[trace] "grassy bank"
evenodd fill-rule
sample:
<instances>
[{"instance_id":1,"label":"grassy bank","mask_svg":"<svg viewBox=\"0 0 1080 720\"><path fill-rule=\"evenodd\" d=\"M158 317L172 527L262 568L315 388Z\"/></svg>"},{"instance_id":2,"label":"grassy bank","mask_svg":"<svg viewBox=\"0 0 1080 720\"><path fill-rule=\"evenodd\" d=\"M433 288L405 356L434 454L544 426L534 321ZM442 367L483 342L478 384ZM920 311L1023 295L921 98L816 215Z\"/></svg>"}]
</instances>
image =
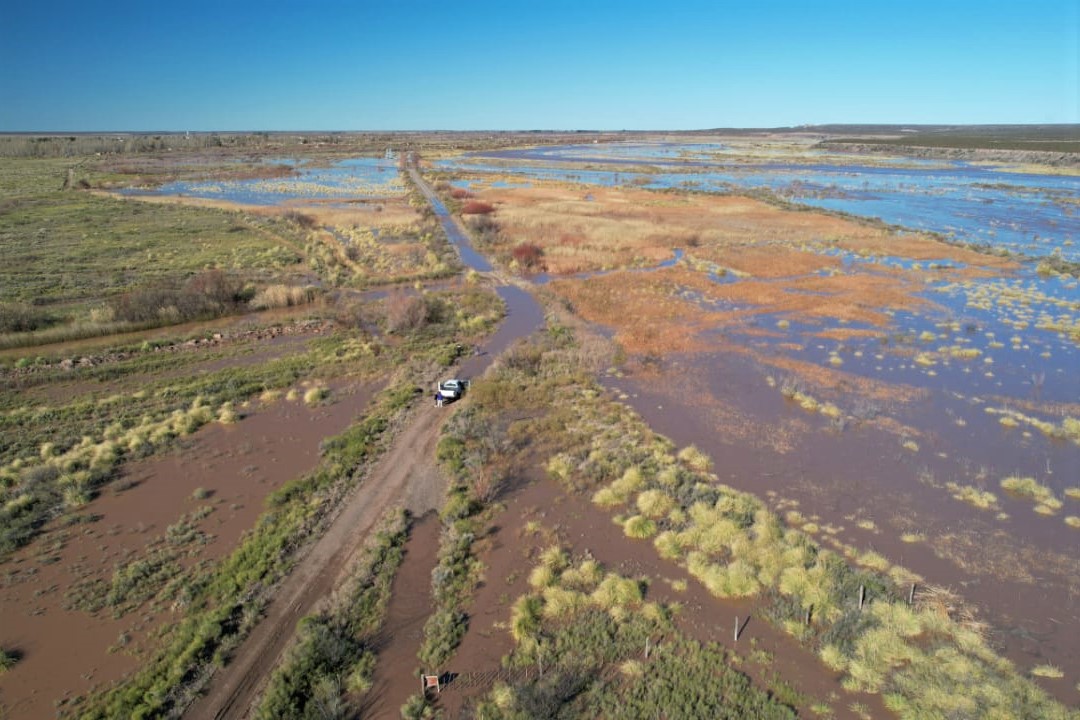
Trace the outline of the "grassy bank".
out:
<instances>
[{"instance_id":1,"label":"grassy bank","mask_svg":"<svg viewBox=\"0 0 1080 720\"><path fill-rule=\"evenodd\" d=\"M258 706L257 717L272 720L311 717L319 713L332 717L342 717L351 707L350 701L369 690L375 662L371 641L382 622L390 595L391 582L403 557L403 547L408 534L408 516L403 510L392 510L380 521L381 528L370 539L363 555L349 574L349 581L319 610L298 622L296 640L274 673Z\"/></svg>"},{"instance_id":2,"label":"grassy bank","mask_svg":"<svg viewBox=\"0 0 1080 720\"><path fill-rule=\"evenodd\" d=\"M717 644L704 645L681 636L673 622L673 608L647 600L647 580L627 578L604 570L593 558L572 558L556 545L540 554L540 563L529 573L530 592L513 603L509 631L514 641L514 650L502 660L508 669L530 669L530 675L514 683L496 685L478 704L474 715L489 720L546 717L591 717L654 718L660 712L670 718L759 718L763 720L795 718L794 711L751 683L747 677L731 667L728 653Z\"/></svg>"}]
</instances>

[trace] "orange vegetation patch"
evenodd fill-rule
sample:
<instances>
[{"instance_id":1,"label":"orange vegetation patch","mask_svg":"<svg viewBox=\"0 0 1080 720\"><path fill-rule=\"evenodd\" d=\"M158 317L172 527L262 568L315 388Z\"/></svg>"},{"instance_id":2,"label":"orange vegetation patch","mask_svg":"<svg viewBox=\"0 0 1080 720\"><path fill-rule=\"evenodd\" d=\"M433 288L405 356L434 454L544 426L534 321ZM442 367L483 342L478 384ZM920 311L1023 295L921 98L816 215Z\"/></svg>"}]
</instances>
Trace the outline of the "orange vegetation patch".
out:
<instances>
[{"instance_id":1,"label":"orange vegetation patch","mask_svg":"<svg viewBox=\"0 0 1080 720\"><path fill-rule=\"evenodd\" d=\"M568 300L585 319L612 327L617 331L617 339L630 352L685 351L701 345L694 337L700 330L736 327L749 333L748 320L759 313L778 313L805 321L820 319L885 326L891 320L885 309L913 309L930 304L915 294L922 284L906 280L892 273L861 272L828 276L802 276L783 281L748 280L729 283L715 283L704 273L679 266L648 272L618 272L582 280L553 282L551 289Z\"/></svg>"},{"instance_id":2,"label":"orange vegetation patch","mask_svg":"<svg viewBox=\"0 0 1080 720\"><path fill-rule=\"evenodd\" d=\"M881 326L886 325L890 320L884 309L911 309L930 304L915 294L921 285L893 276L866 272L856 272L851 274L797 277L788 282L766 281L746 281L715 285L709 295L733 302L751 304L769 312L816 318L824 318L836 321L861 322Z\"/></svg>"},{"instance_id":3,"label":"orange vegetation patch","mask_svg":"<svg viewBox=\"0 0 1080 720\"><path fill-rule=\"evenodd\" d=\"M813 336L818 338L842 341L854 339L871 338L880 338L884 336L880 330L852 328L832 328L813 333Z\"/></svg>"},{"instance_id":4,"label":"orange vegetation patch","mask_svg":"<svg viewBox=\"0 0 1080 720\"><path fill-rule=\"evenodd\" d=\"M704 253L694 249L691 255L715 262L733 270L756 277L773 278L797 275L805 275L829 269L838 269L842 267L842 262L839 258L791 248L781 245L758 245L718 249L714 248L706 248Z\"/></svg>"},{"instance_id":5,"label":"orange vegetation patch","mask_svg":"<svg viewBox=\"0 0 1080 720\"><path fill-rule=\"evenodd\" d=\"M562 280L551 283L552 290L572 303L576 313L588 321L613 328L616 332L616 339L629 353L662 354L706 349L705 345L695 337L698 331L716 323L716 315L676 295L682 286L677 280L677 275L669 271L660 271L653 273L617 272L585 280Z\"/></svg>"},{"instance_id":6,"label":"orange vegetation patch","mask_svg":"<svg viewBox=\"0 0 1080 720\"><path fill-rule=\"evenodd\" d=\"M962 263L977 267L1006 267L1008 262L942 243L928 236L894 232L887 229L821 212L782 209L755 199L738 196L677 194L634 189L589 187L560 183L541 183L529 188L489 188L477 191L477 198L496 206L495 216L508 247L527 241L543 248L549 273L560 274L621 267L642 267L670 257L673 248L684 248L696 258L761 277L781 277L839 268L841 261L820 251L838 249L866 256L882 255L903 257L922 262L931 260Z\"/></svg>"}]
</instances>

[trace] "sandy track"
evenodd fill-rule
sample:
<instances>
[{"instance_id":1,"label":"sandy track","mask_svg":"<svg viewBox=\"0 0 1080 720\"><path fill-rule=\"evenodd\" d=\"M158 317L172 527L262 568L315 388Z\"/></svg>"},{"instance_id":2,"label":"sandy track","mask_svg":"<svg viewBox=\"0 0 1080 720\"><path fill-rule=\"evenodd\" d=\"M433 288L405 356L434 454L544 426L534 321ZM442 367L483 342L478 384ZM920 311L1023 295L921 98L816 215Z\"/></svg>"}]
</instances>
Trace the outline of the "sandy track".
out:
<instances>
[{"instance_id":1,"label":"sandy track","mask_svg":"<svg viewBox=\"0 0 1080 720\"><path fill-rule=\"evenodd\" d=\"M294 634L296 622L313 610L320 599L329 595L342 579L341 575L378 520L389 507L402 504L417 515L436 508L443 491L443 483L433 461L439 426L447 415L434 409L423 399L410 412L406 426L360 485L351 494L327 530L300 559L292 573L282 582L263 619L238 649L228 666L215 675L208 692L187 708L184 717L240 720L251 715L252 705Z\"/></svg>"}]
</instances>

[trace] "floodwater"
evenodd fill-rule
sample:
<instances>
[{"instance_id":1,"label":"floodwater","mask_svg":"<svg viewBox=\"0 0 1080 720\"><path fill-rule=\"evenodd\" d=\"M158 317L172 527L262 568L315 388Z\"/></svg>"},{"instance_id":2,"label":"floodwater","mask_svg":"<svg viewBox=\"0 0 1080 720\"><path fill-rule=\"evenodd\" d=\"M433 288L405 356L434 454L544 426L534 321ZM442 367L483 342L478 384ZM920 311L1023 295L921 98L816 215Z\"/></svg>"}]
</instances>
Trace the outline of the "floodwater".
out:
<instances>
[{"instance_id":1,"label":"floodwater","mask_svg":"<svg viewBox=\"0 0 1080 720\"><path fill-rule=\"evenodd\" d=\"M910 160L891 165L848 163L734 162L722 145L621 143L604 146L584 145L478 152L438 163L443 168L517 175L531 179L563 180L610 186L632 184L651 189L683 189L707 192L764 189L800 204L872 218L914 230L935 232L960 241L979 244L1037 257L1059 254L1067 260L1080 261L1080 177L1019 173L957 161L949 162Z\"/></svg>"},{"instance_id":2,"label":"floodwater","mask_svg":"<svg viewBox=\"0 0 1080 720\"><path fill-rule=\"evenodd\" d=\"M768 687L773 671L805 695L832 706L835 718L857 718L847 706L856 699L874 706L875 713L884 712L876 698L850 695L841 689L810 652L754 614L760 610L753 600L719 600L713 597L682 568L663 559L639 541L628 540L609 514L593 505L584 495L566 492L555 480L538 470L544 463L538 459L499 499L507 508L494 518L492 528L476 545L487 570L470 607L469 631L444 669L454 675L498 671L502 656L513 648L508 628L512 603L521 595L531 591L526 579L540 551L551 545L553 539L526 529L534 522L554 531L559 545L578 558L588 553L607 569L629 577L649 579L648 600L681 605L676 617L680 632L702 643L718 642L737 654L746 656L753 648L772 653L773 663L765 667L743 662L738 669L750 675L760 687ZM473 717L469 706L490 686L470 687L451 681L437 701L445 717L455 719ZM748 621L738 643L733 642L733 621L736 616ZM673 580L685 580L688 589L678 593L670 587ZM832 692L837 693L838 700L826 702Z\"/></svg>"},{"instance_id":3,"label":"floodwater","mask_svg":"<svg viewBox=\"0 0 1080 720\"><path fill-rule=\"evenodd\" d=\"M627 375L607 380L657 430L681 445L695 443L714 458L720 480L767 499L781 513L792 508L828 531L817 537L826 547L872 549L934 584L955 589L993 624L995 644L1023 670L1048 662L1066 669L1068 681L1044 681L1042 685L1068 704L1078 700L1072 670L1080 666L1080 532L1062 521L1066 515L1080 515L1080 503L1064 492L1080 485L1080 444L1047 436L1032 427L1002 425L1002 411L1016 410L1049 423L1080 416L1077 319L1080 315L1080 291L1074 278L1040 275L1027 266L971 279L957 262L914 261L900 257L864 257L825 248L840 259L842 274L872 263L883 271L932 269L920 294L928 303L919 310L893 311L886 329L862 323L764 313L714 332L711 351L663 358L659 368L630 367ZM961 165L918 162L901 168L779 165L740 173L742 180L764 178L777 187L799 174L837 178L865 195L840 209L854 213L886 202L897 214L890 221L918 218L920 223L939 222L967 203L971 212L961 223L968 240L983 238L1005 247L1033 227L1046 234L1033 255L1052 246L1067 256L1078 227L1069 207L1056 202L1065 196L1080 201L1080 181L1052 176L1023 176ZM484 166L484 157L467 158L454 166L538 180L549 178L622 185L627 173L565 167L576 147L537 151L504 151L499 158L529 157L518 166ZM807 412L780 394L789 361L838 372L805 388L844 411L841 423ZM1065 504L1051 517L1034 512L1033 502L1004 493L999 481L1013 473L1035 478ZM995 494L995 509L981 510L953 497L948 482ZM703 180L699 167L692 173L651 173L649 187L676 187L685 179ZM858 379L896 389L897 399L864 397ZM998 233L1002 211L1020 228ZM712 276L716 283L738 283L742 279L729 274ZM578 275L579 283L611 273ZM558 161L554 168L538 164L539 158ZM623 146L613 156L624 157L631 151ZM985 187L1003 183L1022 190Z\"/></svg>"},{"instance_id":4,"label":"floodwater","mask_svg":"<svg viewBox=\"0 0 1080 720\"><path fill-rule=\"evenodd\" d=\"M295 162L295 177L222 181L179 181L164 184L154 189L130 188L120 192L127 195L179 195L187 197L221 200L249 205L268 206L281 205L291 201L335 201L339 203L403 195L405 189L395 160L359 157L340 161L324 168Z\"/></svg>"},{"instance_id":5,"label":"floodwater","mask_svg":"<svg viewBox=\"0 0 1080 720\"><path fill-rule=\"evenodd\" d=\"M924 267L940 266L940 278L925 284L923 310L892 312L888 328L818 318L811 320L759 314L744 326L716 330L710 352L663 358L659 368L629 367L628 375L607 381L655 428L681 445L695 443L714 458L720 480L768 499L780 511L796 507L803 516L830 530L817 539L873 550L974 602L994 627L994 640L1022 670L1049 661L1066 670L1066 679L1042 684L1065 702L1077 702L1075 669L1080 667L1080 531L1063 523L1063 517L1080 515L1080 502L1064 492L1080 485L1080 445L1047 436L1032 426L1002 422L1011 412L1058 425L1066 417L1080 418L1080 374L1076 373L1080 317L1080 284L1075 279L1038 275L1031 266L967 280L955 263L922 261ZM478 153L442 163L442 167L521 178L521 185L546 178L592 184L711 192L763 188L800 204L855 214L1037 258L1053 255L1080 261L1080 178L1017 173L964 163L914 160L887 164L771 161L733 162L725 145L624 144ZM791 362L843 372L807 386L814 395L839 405L846 419L839 423L805 411L779 392ZM492 354L542 324L542 311L525 291L502 287L511 314L488 346ZM1052 516L1034 513L1032 502L1007 495L998 483L1012 473L1034 477L1065 504ZM435 197L436 212L467 267L483 272L491 269ZM951 496L949 482L995 493L996 508L982 511ZM845 272L867 263L910 270L917 264L902 257L863 257L824 249L840 256ZM859 379L909 391L906 399L864 398ZM463 376L480 374L491 356L477 356L463 363ZM293 187L274 202L305 197ZM739 283L731 274L713 276L717 283Z\"/></svg>"},{"instance_id":6,"label":"floodwater","mask_svg":"<svg viewBox=\"0 0 1080 720\"><path fill-rule=\"evenodd\" d=\"M108 581L119 564L142 553L146 545L185 515L207 505L213 510L196 525L210 538L185 565L217 559L231 551L263 511L263 500L269 493L318 464L320 441L339 432L363 410L378 387L333 385L330 404L312 409L298 401L280 400L241 411L246 417L231 427L213 424L198 431L173 451L125 465L121 477L85 508L92 522L67 528L54 527L7 562L0 583L0 614L5 626L5 641L23 657L0 678L0 717L53 718L56 704L115 681L138 667L141 643L183 611L182 603L162 609L146 604L116 619L108 608L92 613L69 608L66 596L82 581L98 578Z\"/></svg>"}]
</instances>

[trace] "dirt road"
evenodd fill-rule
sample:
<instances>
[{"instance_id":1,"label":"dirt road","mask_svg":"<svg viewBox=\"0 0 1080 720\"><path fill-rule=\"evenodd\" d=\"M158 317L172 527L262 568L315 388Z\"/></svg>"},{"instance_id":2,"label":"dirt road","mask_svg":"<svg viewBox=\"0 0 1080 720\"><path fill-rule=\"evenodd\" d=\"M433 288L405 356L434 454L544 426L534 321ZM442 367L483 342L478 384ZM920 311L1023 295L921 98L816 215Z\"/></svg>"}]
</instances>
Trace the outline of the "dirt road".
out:
<instances>
[{"instance_id":1,"label":"dirt road","mask_svg":"<svg viewBox=\"0 0 1080 720\"><path fill-rule=\"evenodd\" d=\"M297 622L306 615L341 582L343 573L379 518L391 507L401 504L417 516L439 508L446 485L435 464L435 449L441 424L449 413L432 407L425 394L409 414L404 428L350 496L323 535L313 544L279 588L263 620L238 649L230 663L213 678L208 692L188 707L183 717L200 720L207 718L238 720L250 716L253 704L292 637ZM506 303L508 315L496 333L488 339L481 354L464 360L459 370L463 378L480 376L495 356L518 338L528 335L543 323L543 312L527 293L515 287L501 287L498 292ZM413 180L433 205L452 244L456 246L467 266L483 272L492 270L490 264L470 247L462 230L421 177L410 169Z\"/></svg>"},{"instance_id":2,"label":"dirt road","mask_svg":"<svg viewBox=\"0 0 1080 720\"><path fill-rule=\"evenodd\" d=\"M328 596L341 579L340 575L382 514L390 507L402 504L417 515L437 507L443 491L443 483L433 460L440 423L448 416L421 400L410 413L405 428L350 496L330 526L301 559L294 570L283 582L262 621L240 647L229 665L215 676L208 693L189 706L183 717L194 718L240 719L249 716L252 704L293 635L297 621L312 611L321 598Z\"/></svg>"}]
</instances>

